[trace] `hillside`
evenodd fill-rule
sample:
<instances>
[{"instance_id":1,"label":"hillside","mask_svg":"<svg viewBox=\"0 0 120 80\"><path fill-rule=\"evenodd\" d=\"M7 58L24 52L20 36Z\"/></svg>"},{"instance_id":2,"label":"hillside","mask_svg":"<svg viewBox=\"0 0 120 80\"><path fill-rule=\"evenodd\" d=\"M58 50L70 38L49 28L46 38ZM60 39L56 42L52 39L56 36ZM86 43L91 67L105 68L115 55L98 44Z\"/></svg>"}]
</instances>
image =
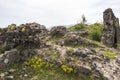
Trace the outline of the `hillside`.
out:
<instances>
[{"instance_id":1,"label":"hillside","mask_svg":"<svg viewBox=\"0 0 120 80\"><path fill-rule=\"evenodd\" d=\"M1 28L0 31L0 80L120 80L120 60L119 39L119 23L118 18L115 17L113 11L112 13L112 9L109 8L104 11L104 24L100 23L89 24L89 25L83 22L67 28L63 26L56 26L51 28L51 30L47 30L45 26L37 23L30 23L22 24L18 27L15 23L10 25L6 28Z\"/></svg>"}]
</instances>

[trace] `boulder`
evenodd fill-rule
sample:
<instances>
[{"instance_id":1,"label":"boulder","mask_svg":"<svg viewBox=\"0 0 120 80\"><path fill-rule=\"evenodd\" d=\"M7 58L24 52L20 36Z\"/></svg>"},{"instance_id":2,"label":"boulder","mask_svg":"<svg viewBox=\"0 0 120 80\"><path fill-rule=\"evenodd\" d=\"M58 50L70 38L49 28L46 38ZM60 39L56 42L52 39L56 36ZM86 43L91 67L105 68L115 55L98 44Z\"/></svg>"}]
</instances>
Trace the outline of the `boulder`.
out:
<instances>
[{"instance_id":1,"label":"boulder","mask_svg":"<svg viewBox=\"0 0 120 80\"><path fill-rule=\"evenodd\" d=\"M120 58L117 57L116 59L116 63L120 66Z\"/></svg>"},{"instance_id":2,"label":"boulder","mask_svg":"<svg viewBox=\"0 0 120 80\"><path fill-rule=\"evenodd\" d=\"M71 31L66 34L70 34L73 35L71 34L82 36L80 37L84 37L88 36L88 31L84 30L81 30L77 31Z\"/></svg>"},{"instance_id":3,"label":"boulder","mask_svg":"<svg viewBox=\"0 0 120 80\"><path fill-rule=\"evenodd\" d=\"M10 65L16 63L14 62L19 62L21 58L20 53L18 50L14 49L13 49L9 51L5 51L5 53L0 55L0 69L2 69Z\"/></svg>"},{"instance_id":4,"label":"boulder","mask_svg":"<svg viewBox=\"0 0 120 80\"><path fill-rule=\"evenodd\" d=\"M3 52L5 53L3 54L1 54L0 57L0 69L2 69L8 67L10 65L14 64L14 63L27 60L28 58L33 56L34 54L35 56L36 51L35 53L34 49L30 49L24 50L22 52L16 49L12 49L8 51Z\"/></svg>"}]
</instances>

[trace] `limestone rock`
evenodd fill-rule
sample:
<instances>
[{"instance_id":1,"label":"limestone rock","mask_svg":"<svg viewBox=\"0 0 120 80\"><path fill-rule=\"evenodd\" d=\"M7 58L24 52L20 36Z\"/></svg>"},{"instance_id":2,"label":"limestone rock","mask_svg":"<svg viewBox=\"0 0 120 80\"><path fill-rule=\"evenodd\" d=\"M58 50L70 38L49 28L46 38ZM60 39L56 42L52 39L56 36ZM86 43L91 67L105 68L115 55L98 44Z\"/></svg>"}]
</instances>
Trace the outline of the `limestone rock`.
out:
<instances>
[{"instance_id":1,"label":"limestone rock","mask_svg":"<svg viewBox=\"0 0 120 80\"><path fill-rule=\"evenodd\" d=\"M117 57L116 59L116 63L120 66L120 58Z\"/></svg>"},{"instance_id":2,"label":"limestone rock","mask_svg":"<svg viewBox=\"0 0 120 80\"><path fill-rule=\"evenodd\" d=\"M50 31L50 34L53 36L64 36L67 32L67 28L63 26L57 26L53 27Z\"/></svg>"},{"instance_id":3,"label":"limestone rock","mask_svg":"<svg viewBox=\"0 0 120 80\"><path fill-rule=\"evenodd\" d=\"M119 23L118 18L116 18L111 8L109 8L107 9L103 12L103 14L104 26L102 38L101 39L102 43L109 47L113 47L116 48L117 46L118 41L119 37L118 35L119 29L118 31L119 27Z\"/></svg>"},{"instance_id":4,"label":"limestone rock","mask_svg":"<svg viewBox=\"0 0 120 80\"><path fill-rule=\"evenodd\" d=\"M20 61L21 58L20 53L20 52L15 49L9 51L5 51L5 53L1 55L0 60L0 69L2 69L16 62Z\"/></svg>"},{"instance_id":5,"label":"limestone rock","mask_svg":"<svg viewBox=\"0 0 120 80\"><path fill-rule=\"evenodd\" d=\"M83 58L88 57L88 55L93 55L97 53L94 51L91 50L93 49L88 49L84 48L86 49L82 48L84 49L79 49L74 52L73 55L79 56Z\"/></svg>"},{"instance_id":6,"label":"limestone rock","mask_svg":"<svg viewBox=\"0 0 120 80\"><path fill-rule=\"evenodd\" d=\"M64 45L77 46L89 46L93 47L100 46L94 42L93 42L82 37L78 35L74 34L66 34L64 37Z\"/></svg>"},{"instance_id":7,"label":"limestone rock","mask_svg":"<svg viewBox=\"0 0 120 80\"><path fill-rule=\"evenodd\" d=\"M3 49L4 48L7 46L8 50L13 48L17 46L18 45L22 45L20 44L25 45L27 45L31 47L31 46L38 47L42 46L42 43L45 42L45 37L46 39L47 33L48 31L44 25L41 25L37 23L25 23L27 24L22 24L19 26L17 26L14 24L9 25L8 28L6 28L2 30L0 30L1 32L0 38L0 42L3 44L0 45Z\"/></svg>"},{"instance_id":8,"label":"limestone rock","mask_svg":"<svg viewBox=\"0 0 120 80\"><path fill-rule=\"evenodd\" d=\"M88 31L84 30L80 30L78 31L69 32L66 34L73 35L71 34L77 35L83 37L89 36L88 35Z\"/></svg>"}]
</instances>

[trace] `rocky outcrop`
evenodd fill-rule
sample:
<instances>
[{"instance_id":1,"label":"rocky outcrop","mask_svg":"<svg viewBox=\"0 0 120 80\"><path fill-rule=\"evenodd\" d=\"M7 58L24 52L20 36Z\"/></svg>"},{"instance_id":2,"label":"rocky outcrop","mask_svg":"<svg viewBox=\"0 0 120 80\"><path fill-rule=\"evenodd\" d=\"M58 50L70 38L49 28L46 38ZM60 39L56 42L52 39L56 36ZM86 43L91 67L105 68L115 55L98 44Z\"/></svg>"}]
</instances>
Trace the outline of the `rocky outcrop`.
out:
<instances>
[{"instance_id":1,"label":"rocky outcrop","mask_svg":"<svg viewBox=\"0 0 120 80\"><path fill-rule=\"evenodd\" d=\"M50 48L51 51L55 50L54 51L57 53L55 54L52 52L49 52L49 49L45 49L39 50L37 50L38 54L39 57L48 62L53 63L53 64L58 66L65 65L71 67L76 70L78 74L81 74L86 77L87 76L92 75L92 80L119 80L120 78L120 69L119 65L116 64L119 64L119 59L111 61L108 57L103 55L102 52L104 49L102 51L102 49L97 50L89 48L75 48L77 49L62 46L62 47L57 45L53 45L55 46L52 46L52 48ZM71 52L67 52L68 50L72 50Z\"/></svg>"},{"instance_id":2,"label":"rocky outcrop","mask_svg":"<svg viewBox=\"0 0 120 80\"><path fill-rule=\"evenodd\" d=\"M83 46L84 47L85 46L96 47L100 46L98 47L104 47L100 45L95 42L94 42L83 37L81 37L87 34L82 35L84 34L81 34L77 33L79 34L73 33L69 33L65 35L63 41L64 45L69 45L74 47L75 46L79 46L77 47Z\"/></svg>"},{"instance_id":3,"label":"rocky outcrop","mask_svg":"<svg viewBox=\"0 0 120 80\"><path fill-rule=\"evenodd\" d=\"M29 76L27 75L32 76L28 73L31 72L33 75L32 70L30 71L26 71L29 70L31 66L27 64L28 59L32 59L32 57L38 58L38 61L44 61L39 63L43 63L44 66L41 65L42 67L46 66L51 65L50 69L54 67L62 69L62 68L66 68L62 70L65 72L69 71L66 69L72 70L75 75L79 75L83 77L88 77L83 80L87 80L87 78L92 78L89 80L119 80L120 78L120 57L116 55L120 53L120 52L115 49L109 47L113 47L116 48L118 43L119 43L119 23L118 18L115 17L112 11L112 9L108 9L104 11L104 28L102 38L102 43L108 46L108 47L107 47L98 42L93 41L86 38L88 34L89 35L87 31L71 31L67 30L67 28L63 26L58 26L54 27L49 31L50 35L48 35L48 31L44 26L37 23L31 23L23 24L19 26L16 26L16 24L12 24L7 27L8 28L0 29L0 70L3 69L7 68L8 66L13 64L17 62L23 61L24 66L23 71L25 70L25 75L21 76L22 72L20 74L21 79L19 80L28 80L23 78L23 76L27 78ZM40 69L40 67L38 67L39 69L37 69L37 65L39 65L40 66L36 59L35 58L35 62L32 60L35 65L31 65L34 67L38 70ZM5 73L3 70L4 74L0 74L0 80L2 75L3 80L6 73ZM9 79L13 80L14 78L15 77L11 76L7 79ZM16 70L12 69L14 70L10 70L11 73L12 72ZM47 61L47 65L45 64ZM8 71L5 71L9 72L9 69Z\"/></svg>"},{"instance_id":4,"label":"rocky outcrop","mask_svg":"<svg viewBox=\"0 0 120 80\"><path fill-rule=\"evenodd\" d=\"M19 26L17 26L14 24L9 25L7 28L1 29L0 30L0 69L6 68L6 67L15 63L15 62L24 61L29 57L34 55L34 49L44 47L45 45L45 41L46 43L45 39L47 35L48 29L47 31L46 27L37 23L25 23L27 24L23 24Z\"/></svg>"},{"instance_id":5,"label":"rocky outcrop","mask_svg":"<svg viewBox=\"0 0 120 80\"><path fill-rule=\"evenodd\" d=\"M107 9L103 12L103 14L104 26L102 38L101 40L103 44L105 44L107 46L116 48L118 43L119 37L119 33L120 31L119 26L119 22L118 18L116 18L111 8L109 8Z\"/></svg>"},{"instance_id":6,"label":"rocky outcrop","mask_svg":"<svg viewBox=\"0 0 120 80\"><path fill-rule=\"evenodd\" d=\"M1 48L5 48L7 45L7 48L11 49L17 46L18 45L27 45L33 47L31 46L40 47L42 42L45 42L45 39L47 35L47 31L48 32L46 28L44 28L46 27L37 23L25 23L27 24L23 24L19 26L17 26L14 24L9 25L8 28L2 29L1 28L1 33L0 38L1 46L0 44Z\"/></svg>"},{"instance_id":7,"label":"rocky outcrop","mask_svg":"<svg viewBox=\"0 0 120 80\"><path fill-rule=\"evenodd\" d=\"M61 36L64 36L67 32L67 28L63 26L57 26L53 27L50 31L50 34L53 36L59 36L57 37Z\"/></svg>"}]
</instances>

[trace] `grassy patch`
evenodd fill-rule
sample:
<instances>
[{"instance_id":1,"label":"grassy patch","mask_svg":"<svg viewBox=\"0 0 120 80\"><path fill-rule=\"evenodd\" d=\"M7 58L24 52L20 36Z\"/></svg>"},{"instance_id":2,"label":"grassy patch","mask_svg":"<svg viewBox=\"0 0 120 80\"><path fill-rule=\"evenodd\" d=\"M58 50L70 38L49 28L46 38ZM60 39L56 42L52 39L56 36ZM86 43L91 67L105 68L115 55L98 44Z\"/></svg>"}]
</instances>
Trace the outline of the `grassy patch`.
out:
<instances>
[{"instance_id":1,"label":"grassy patch","mask_svg":"<svg viewBox=\"0 0 120 80\"><path fill-rule=\"evenodd\" d=\"M69 49L65 52L69 55L73 55L72 54L74 51L72 48L70 49Z\"/></svg>"},{"instance_id":2,"label":"grassy patch","mask_svg":"<svg viewBox=\"0 0 120 80\"><path fill-rule=\"evenodd\" d=\"M103 55L110 58L110 60L114 60L115 58L115 54L110 52L104 52Z\"/></svg>"},{"instance_id":3,"label":"grassy patch","mask_svg":"<svg viewBox=\"0 0 120 80\"><path fill-rule=\"evenodd\" d=\"M4 53L4 51L1 47L0 50L0 54Z\"/></svg>"},{"instance_id":4,"label":"grassy patch","mask_svg":"<svg viewBox=\"0 0 120 80\"><path fill-rule=\"evenodd\" d=\"M77 24L68 28L68 30L72 31L85 30L87 26L88 25L84 24L80 23L82 24Z\"/></svg>"},{"instance_id":5,"label":"grassy patch","mask_svg":"<svg viewBox=\"0 0 120 80\"><path fill-rule=\"evenodd\" d=\"M27 62L27 65L23 63L17 63L13 65L12 65L6 69L5 69L1 71L0 72L1 73L5 72L11 69L15 69L16 71L10 74L10 75L14 76L14 79L17 80L24 80L22 79L26 80L30 80L34 78L37 80L94 80L93 77L89 76L85 76L81 75L75 73L73 68L69 67L65 65L63 65L60 67L59 67L55 65L53 65L47 62L42 61L40 58L34 57L33 58L29 58ZM24 75L28 74L27 75L27 76Z\"/></svg>"},{"instance_id":6,"label":"grassy patch","mask_svg":"<svg viewBox=\"0 0 120 80\"><path fill-rule=\"evenodd\" d=\"M63 37L59 36L51 36L51 40L50 38L51 43L55 44L55 43Z\"/></svg>"},{"instance_id":7,"label":"grassy patch","mask_svg":"<svg viewBox=\"0 0 120 80\"><path fill-rule=\"evenodd\" d=\"M65 65L59 66L59 67L56 65L46 62L43 61L39 58L35 57L30 59L28 60L30 61L28 61L30 65L28 66L32 67L30 69L32 68L32 71L30 72L33 72L32 76L35 76L37 80L94 80L89 76L84 77L75 73L77 72L72 68ZM29 66L31 65L35 65L37 67Z\"/></svg>"},{"instance_id":8,"label":"grassy patch","mask_svg":"<svg viewBox=\"0 0 120 80\"><path fill-rule=\"evenodd\" d=\"M118 46L117 47L120 49L120 43L116 45Z\"/></svg>"},{"instance_id":9,"label":"grassy patch","mask_svg":"<svg viewBox=\"0 0 120 80\"><path fill-rule=\"evenodd\" d=\"M95 23L90 25L82 24L77 24L68 28L70 31L74 31L83 30L87 30L89 35L86 37L89 39L100 42L101 40L102 33L103 29L103 24L101 23Z\"/></svg>"}]
</instances>

